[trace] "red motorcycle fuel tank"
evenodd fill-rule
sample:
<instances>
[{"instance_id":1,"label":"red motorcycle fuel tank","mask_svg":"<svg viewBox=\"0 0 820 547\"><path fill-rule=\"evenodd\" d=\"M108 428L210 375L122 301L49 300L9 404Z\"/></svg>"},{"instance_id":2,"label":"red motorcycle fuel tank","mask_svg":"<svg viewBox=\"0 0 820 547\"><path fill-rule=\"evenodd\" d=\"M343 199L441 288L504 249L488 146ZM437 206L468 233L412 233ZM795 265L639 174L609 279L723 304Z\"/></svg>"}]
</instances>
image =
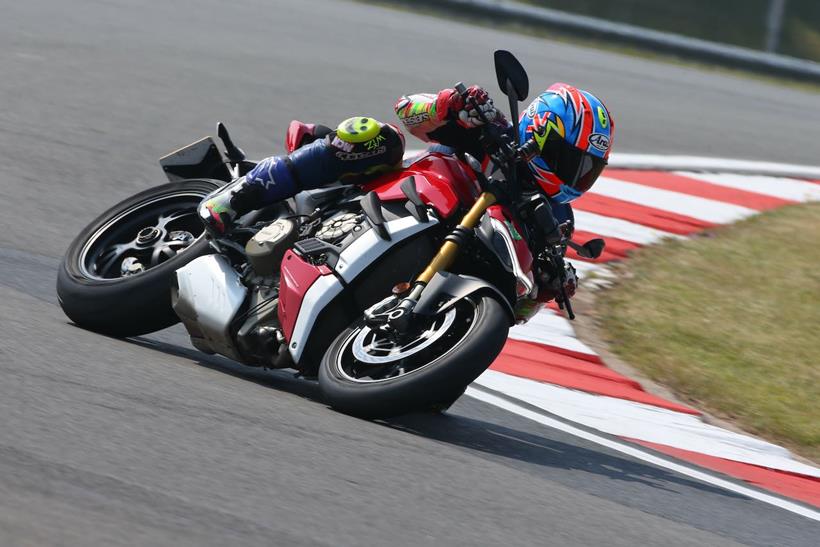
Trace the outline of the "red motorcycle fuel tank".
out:
<instances>
[{"instance_id":1,"label":"red motorcycle fuel tank","mask_svg":"<svg viewBox=\"0 0 820 547\"><path fill-rule=\"evenodd\" d=\"M400 184L410 176L414 177L418 193L423 201L433 207L441 217L446 218L455 213L459 207L470 207L481 192L472 173L468 171L458 159L449 155L434 152L424 154L404 169L382 175L363 186L363 192L375 191L382 201L408 200L400 188Z\"/></svg>"}]
</instances>

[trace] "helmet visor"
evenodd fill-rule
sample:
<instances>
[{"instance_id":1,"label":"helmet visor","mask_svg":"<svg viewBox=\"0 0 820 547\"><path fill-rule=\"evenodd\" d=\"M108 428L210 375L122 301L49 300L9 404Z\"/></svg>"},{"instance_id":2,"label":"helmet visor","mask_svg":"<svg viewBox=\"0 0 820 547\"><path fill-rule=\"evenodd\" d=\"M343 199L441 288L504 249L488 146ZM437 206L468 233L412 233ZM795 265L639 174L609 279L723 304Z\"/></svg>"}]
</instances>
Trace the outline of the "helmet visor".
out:
<instances>
[{"instance_id":1,"label":"helmet visor","mask_svg":"<svg viewBox=\"0 0 820 547\"><path fill-rule=\"evenodd\" d=\"M571 144L555 132L550 132L541 150L541 157L547 164L552 172L565 184L578 192L583 193L590 189L607 164L606 160L586 152Z\"/></svg>"}]
</instances>

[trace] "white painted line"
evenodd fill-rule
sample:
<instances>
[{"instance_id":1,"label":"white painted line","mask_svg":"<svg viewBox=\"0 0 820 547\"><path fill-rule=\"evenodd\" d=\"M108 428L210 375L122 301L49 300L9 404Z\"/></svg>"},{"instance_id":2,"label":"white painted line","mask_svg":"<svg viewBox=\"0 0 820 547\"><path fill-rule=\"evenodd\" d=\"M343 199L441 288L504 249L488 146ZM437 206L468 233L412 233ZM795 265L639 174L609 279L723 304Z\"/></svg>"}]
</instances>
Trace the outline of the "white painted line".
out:
<instances>
[{"instance_id":1,"label":"white painted line","mask_svg":"<svg viewBox=\"0 0 820 547\"><path fill-rule=\"evenodd\" d=\"M644 170L677 171L677 170L696 171L729 172L733 173L814 179L820 180L820 167L814 166L722 158L676 155L665 155L643 154L613 152L609 160L609 166L614 168Z\"/></svg>"},{"instance_id":2,"label":"white painted line","mask_svg":"<svg viewBox=\"0 0 820 547\"><path fill-rule=\"evenodd\" d=\"M588 393L489 370L477 378L476 383L576 423L613 435L666 445L724 459L820 478L820 469L794 460L788 450L777 445L705 423L698 416L618 398Z\"/></svg>"},{"instance_id":3,"label":"white painted line","mask_svg":"<svg viewBox=\"0 0 820 547\"><path fill-rule=\"evenodd\" d=\"M536 314L527 324L514 326L509 332L509 338L540 343L586 354L595 355L595 351L576 338L575 332L568 319L563 316L558 315L552 310L547 308Z\"/></svg>"},{"instance_id":4,"label":"white painted line","mask_svg":"<svg viewBox=\"0 0 820 547\"><path fill-rule=\"evenodd\" d=\"M589 192L600 195L632 202L641 205L672 212L709 222L720 224L732 222L752 215L758 212L748 208L722 202L642 185L618 180L605 177L601 177Z\"/></svg>"},{"instance_id":5,"label":"white painted line","mask_svg":"<svg viewBox=\"0 0 820 547\"><path fill-rule=\"evenodd\" d=\"M816 521L820 521L820 512L796 503L726 480L705 472L665 459L626 443L607 438L538 413L502 398L468 386L466 393L468 396L508 411L546 426L572 435L648 463L747 497L788 511Z\"/></svg>"},{"instance_id":6,"label":"white painted line","mask_svg":"<svg viewBox=\"0 0 820 547\"><path fill-rule=\"evenodd\" d=\"M625 169L673 171L684 176L695 178L721 185L777 197L801 201L820 200L820 185L785 177L807 178L820 180L820 167L779 163L719 158L622 153L613 153L609 162L609 167ZM405 151L404 158L406 160L424 153L425 149L410 149ZM595 192L603 185L599 181L591 191ZM704 199L691 196L683 196L695 199Z\"/></svg>"},{"instance_id":7,"label":"white painted line","mask_svg":"<svg viewBox=\"0 0 820 547\"><path fill-rule=\"evenodd\" d=\"M574 212L576 229L595 233L607 237L613 237L643 245L652 244L664 238L684 238L681 236L628 221L609 217L576 209Z\"/></svg>"},{"instance_id":8,"label":"white painted line","mask_svg":"<svg viewBox=\"0 0 820 547\"><path fill-rule=\"evenodd\" d=\"M800 178L820 180L820 167L816 166L724 158L681 155L667 155L613 152L609 159L609 166L618 169L650 170L667 171L704 171ZM404 155L405 160L424 153L426 149L407 149Z\"/></svg>"},{"instance_id":9,"label":"white painted line","mask_svg":"<svg viewBox=\"0 0 820 547\"><path fill-rule=\"evenodd\" d=\"M816 166L724 158L681 155L665 155L617 152L613 152L609 159L609 166L613 168L624 169L670 171L705 171L801 178L820 180L820 167ZM405 151L404 160L422 154L426 149L410 149Z\"/></svg>"},{"instance_id":10,"label":"white painted line","mask_svg":"<svg viewBox=\"0 0 820 547\"><path fill-rule=\"evenodd\" d=\"M754 175L743 175L727 173L700 173L680 171L677 174L723 186L793 201L801 201L820 200L820 184L797 180L789 178Z\"/></svg>"}]
</instances>

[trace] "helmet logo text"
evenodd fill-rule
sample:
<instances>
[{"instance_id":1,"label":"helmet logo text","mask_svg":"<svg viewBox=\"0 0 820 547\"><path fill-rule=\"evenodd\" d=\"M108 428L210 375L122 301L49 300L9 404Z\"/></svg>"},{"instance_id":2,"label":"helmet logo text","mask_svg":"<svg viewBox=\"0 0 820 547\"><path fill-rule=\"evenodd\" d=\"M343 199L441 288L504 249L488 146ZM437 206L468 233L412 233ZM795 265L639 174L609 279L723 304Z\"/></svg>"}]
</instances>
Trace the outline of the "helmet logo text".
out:
<instances>
[{"instance_id":1,"label":"helmet logo text","mask_svg":"<svg viewBox=\"0 0 820 547\"><path fill-rule=\"evenodd\" d=\"M610 140L608 136L604 134L600 133L593 133L588 137L589 144L597 149L605 152L609 149L610 145Z\"/></svg>"}]
</instances>

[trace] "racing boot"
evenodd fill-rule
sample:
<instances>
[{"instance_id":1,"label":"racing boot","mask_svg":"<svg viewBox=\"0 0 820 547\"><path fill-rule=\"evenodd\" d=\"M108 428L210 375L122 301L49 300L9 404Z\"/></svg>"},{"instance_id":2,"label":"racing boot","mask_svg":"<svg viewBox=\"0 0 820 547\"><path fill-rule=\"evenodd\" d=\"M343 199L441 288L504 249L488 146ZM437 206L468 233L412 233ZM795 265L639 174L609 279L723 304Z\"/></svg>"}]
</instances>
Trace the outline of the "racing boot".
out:
<instances>
[{"instance_id":1,"label":"racing boot","mask_svg":"<svg viewBox=\"0 0 820 547\"><path fill-rule=\"evenodd\" d=\"M211 235L220 236L229 232L235 225L237 219L257 207L260 199L261 188L256 185L249 184L245 177L241 177L225 186L211 193L203 199L198 207L198 213L206 229Z\"/></svg>"}]
</instances>

